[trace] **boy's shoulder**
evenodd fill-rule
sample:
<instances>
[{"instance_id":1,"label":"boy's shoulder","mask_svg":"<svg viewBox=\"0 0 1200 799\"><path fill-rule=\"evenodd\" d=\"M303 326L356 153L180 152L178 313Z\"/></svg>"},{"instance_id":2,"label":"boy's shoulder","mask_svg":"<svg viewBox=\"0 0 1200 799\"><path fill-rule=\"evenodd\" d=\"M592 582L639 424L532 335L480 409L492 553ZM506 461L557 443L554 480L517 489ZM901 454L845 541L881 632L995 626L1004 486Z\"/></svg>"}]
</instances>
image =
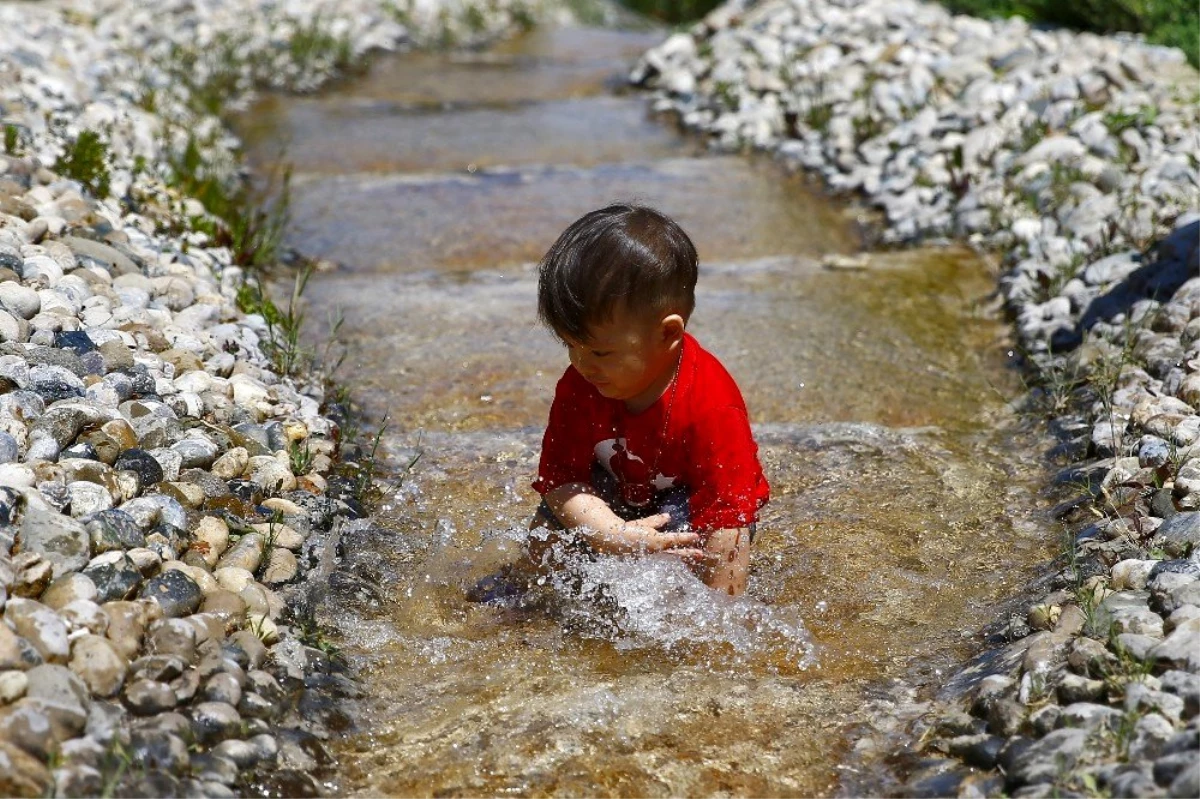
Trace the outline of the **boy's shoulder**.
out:
<instances>
[{"instance_id":1,"label":"boy's shoulder","mask_svg":"<svg viewBox=\"0 0 1200 799\"><path fill-rule=\"evenodd\" d=\"M721 361L713 354L706 349L690 334L686 334L685 345L685 361L680 367L687 373L689 402L695 407L706 407L721 408L733 406L745 410L745 404L740 389L735 380Z\"/></svg>"}]
</instances>

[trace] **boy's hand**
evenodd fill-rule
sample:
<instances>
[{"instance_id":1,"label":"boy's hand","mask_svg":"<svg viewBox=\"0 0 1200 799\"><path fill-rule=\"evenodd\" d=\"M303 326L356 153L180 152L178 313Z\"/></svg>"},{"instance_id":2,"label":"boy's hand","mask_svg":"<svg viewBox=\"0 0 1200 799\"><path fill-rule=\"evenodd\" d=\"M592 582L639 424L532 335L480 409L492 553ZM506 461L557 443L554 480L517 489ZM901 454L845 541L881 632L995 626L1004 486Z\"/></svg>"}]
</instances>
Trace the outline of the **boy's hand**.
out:
<instances>
[{"instance_id":1,"label":"boy's hand","mask_svg":"<svg viewBox=\"0 0 1200 799\"><path fill-rule=\"evenodd\" d=\"M700 540L700 535L693 533L665 533L659 529L663 525L671 522L671 513L656 513L652 516L647 516L618 524L613 538L624 542L629 552L667 552L689 561L696 558L703 558L704 550L696 547Z\"/></svg>"}]
</instances>

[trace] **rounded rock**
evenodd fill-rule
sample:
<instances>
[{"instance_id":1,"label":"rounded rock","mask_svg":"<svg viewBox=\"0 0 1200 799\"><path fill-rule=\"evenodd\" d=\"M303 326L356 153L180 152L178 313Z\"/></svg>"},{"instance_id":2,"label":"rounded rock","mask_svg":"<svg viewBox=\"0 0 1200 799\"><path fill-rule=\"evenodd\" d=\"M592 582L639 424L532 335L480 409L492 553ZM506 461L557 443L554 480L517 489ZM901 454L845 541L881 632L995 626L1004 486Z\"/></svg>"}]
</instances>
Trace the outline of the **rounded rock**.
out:
<instances>
[{"instance_id":1,"label":"rounded rock","mask_svg":"<svg viewBox=\"0 0 1200 799\"><path fill-rule=\"evenodd\" d=\"M135 594L143 578L142 573L126 552L117 550L104 553L92 559L84 568L82 573L91 579L98 592L97 601L102 604L112 601L127 599Z\"/></svg>"},{"instance_id":2,"label":"rounded rock","mask_svg":"<svg viewBox=\"0 0 1200 799\"><path fill-rule=\"evenodd\" d=\"M147 581L141 592L141 597L153 599L160 605L165 616L175 618L187 615L197 610L203 598L203 593L191 576L180 570L172 570L163 572Z\"/></svg>"},{"instance_id":3,"label":"rounded rock","mask_svg":"<svg viewBox=\"0 0 1200 799\"><path fill-rule=\"evenodd\" d=\"M98 589L90 577L82 573L75 572L64 575L51 583L39 599L42 603L55 610L59 610L77 600L95 601L98 596Z\"/></svg>"},{"instance_id":4,"label":"rounded rock","mask_svg":"<svg viewBox=\"0 0 1200 799\"><path fill-rule=\"evenodd\" d=\"M131 471L138 475L140 485L144 488L162 481L164 477L164 472L158 460L145 450L133 448L127 449L120 454L113 465L115 469Z\"/></svg>"},{"instance_id":5,"label":"rounded rock","mask_svg":"<svg viewBox=\"0 0 1200 799\"><path fill-rule=\"evenodd\" d=\"M174 708L176 704L176 697L170 686L165 683L144 679L134 681L125 687L123 694L125 704L134 715L146 716L155 715Z\"/></svg>"},{"instance_id":6,"label":"rounded rock","mask_svg":"<svg viewBox=\"0 0 1200 799\"><path fill-rule=\"evenodd\" d=\"M92 693L101 697L111 697L119 692L128 670L128 662L116 649L108 639L97 635L85 635L73 640L69 668L82 679Z\"/></svg>"},{"instance_id":7,"label":"rounded rock","mask_svg":"<svg viewBox=\"0 0 1200 799\"><path fill-rule=\"evenodd\" d=\"M237 734L241 724L241 718L235 707L225 702L207 701L198 703L191 708L192 726L198 740L205 742L223 741Z\"/></svg>"}]
</instances>

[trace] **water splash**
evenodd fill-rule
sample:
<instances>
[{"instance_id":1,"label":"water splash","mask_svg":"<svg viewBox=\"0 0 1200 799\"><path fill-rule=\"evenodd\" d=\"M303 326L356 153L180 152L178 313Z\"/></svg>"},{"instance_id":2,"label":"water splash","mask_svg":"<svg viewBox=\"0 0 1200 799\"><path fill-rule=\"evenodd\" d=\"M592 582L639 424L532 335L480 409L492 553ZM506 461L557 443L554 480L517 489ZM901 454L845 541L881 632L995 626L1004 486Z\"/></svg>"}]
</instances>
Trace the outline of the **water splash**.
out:
<instances>
[{"instance_id":1,"label":"water splash","mask_svg":"<svg viewBox=\"0 0 1200 799\"><path fill-rule=\"evenodd\" d=\"M554 547L554 559L561 567L537 579L533 592L518 603L528 607L535 604L560 619L566 632L611 642L620 650L664 650L682 661L696 657L711 663L738 666L763 661L770 670L805 670L817 664L815 647L797 608L790 606L769 606L749 595L733 597L706 587L679 559L663 554L635 558L586 554L564 541ZM513 530L502 535L511 541Z\"/></svg>"}]
</instances>

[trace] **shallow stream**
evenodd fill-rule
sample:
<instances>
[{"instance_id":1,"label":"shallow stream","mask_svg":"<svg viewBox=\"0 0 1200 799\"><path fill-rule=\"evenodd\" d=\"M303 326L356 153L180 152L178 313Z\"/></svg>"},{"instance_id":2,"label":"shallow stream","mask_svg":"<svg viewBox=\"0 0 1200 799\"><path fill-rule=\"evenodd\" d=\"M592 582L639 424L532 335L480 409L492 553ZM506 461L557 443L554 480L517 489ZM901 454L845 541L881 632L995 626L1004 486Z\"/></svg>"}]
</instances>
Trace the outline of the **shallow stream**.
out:
<instances>
[{"instance_id":1,"label":"shallow stream","mask_svg":"<svg viewBox=\"0 0 1200 799\"><path fill-rule=\"evenodd\" d=\"M341 266L314 276L307 292L314 321L341 310L340 340L351 349L341 373L372 425L390 419L380 445L392 489L375 518L345 533L346 558L320 611L367 691L352 707L358 724L336 743L340 793L356 795L475 795L772 796L875 792L889 785L888 765L871 753L895 728L888 707L938 686L943 673L980 647L980 631L1049 551L1037 507L1038 444L1022 434L1006 403L1021 390L1005 361L1005 325L985 309L995 279L973 254L953 248L870 253L851 269L824 267L825 256L854 254L859 246L852 213L764 157L713 154L648 112L645 97L619 92L621 75L661 33L559 27L537 31L479 54L413 54L381 57L366 74L317 97L266 97L239 121L253 162L264 169L284 146L295 170L290 245ZM689 329L731 369L748 403L774 498L762 518L748 597L735 600L712 594L670 562L598 562L588 575L610 599L594 604L564 597L549 610L522 612L468 604L462 589L512 556L536 500L529 486L555 381L566 365L565 352L535 321L535 263L562 228L583 213L615 199L643 199L676 217L695 239L703 263L696 311Z\"/></svg>"}]
</instances>

